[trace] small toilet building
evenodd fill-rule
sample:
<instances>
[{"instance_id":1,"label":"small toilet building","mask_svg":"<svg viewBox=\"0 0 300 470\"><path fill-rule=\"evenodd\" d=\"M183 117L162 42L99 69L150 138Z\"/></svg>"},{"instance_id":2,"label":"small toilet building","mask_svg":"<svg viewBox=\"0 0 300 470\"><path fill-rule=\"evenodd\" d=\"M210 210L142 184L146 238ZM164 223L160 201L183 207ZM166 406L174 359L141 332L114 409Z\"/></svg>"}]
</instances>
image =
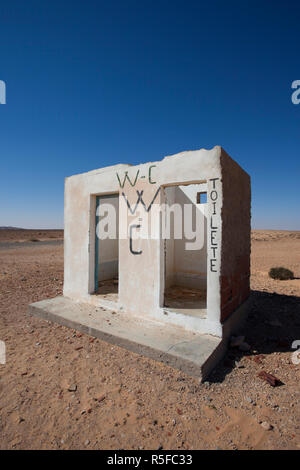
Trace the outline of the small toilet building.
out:
<instances>
[{"instance_id":1,"label":"small toilet building","mask_svg":"<svg viewBox=\"0 0 300 470\"><path fill-rule=\"evenodd\" d=\"M32 304L30 311L74 327L171 364L193 374L207 374L224 352L228 336L238 327L246 312L249 293L250 259L250 203L251 199L250 176L219 146L209 150L189 151L166 157L159 161L134 166L121 164L65 178L64 297ZM95 320L95 324L89 324L88 317ZM79 310L86 319L78 318Z\"/></svg>"}]
</instances>

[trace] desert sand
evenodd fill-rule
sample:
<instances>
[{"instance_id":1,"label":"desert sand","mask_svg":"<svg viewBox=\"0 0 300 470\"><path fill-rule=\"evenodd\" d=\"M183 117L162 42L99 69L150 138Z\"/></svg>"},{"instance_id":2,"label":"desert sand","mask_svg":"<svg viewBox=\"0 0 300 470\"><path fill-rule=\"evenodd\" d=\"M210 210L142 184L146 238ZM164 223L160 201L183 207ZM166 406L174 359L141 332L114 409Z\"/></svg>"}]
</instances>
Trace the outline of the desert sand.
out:
<instances>
[{"instance_id":1,"label":"desert sand","mask_svg":"<svg viewBox=\"0 0 300 470\"><path fill-rule=\"evenodd\" d=\"M63 278L63 231L10 231L0 230L0 339L6 342L7 363L0 366L0 449L283 449L300 449L299 416L299 365L293 363L291 343L300 338L300 232L278 231L253 231L251 268L252 308L247 323L242 332L252 349L246 353L234 348L229 349L227 355L204 384L172 368L77 332L43 320L30 317L26 314L28 303L62 294ZM295 279L288 281L276 281L268 278L268 269L280 264L294 271ZM273 388L257 376L261 370L277 376L283 384Z\"/></svg>"}]
</instances>

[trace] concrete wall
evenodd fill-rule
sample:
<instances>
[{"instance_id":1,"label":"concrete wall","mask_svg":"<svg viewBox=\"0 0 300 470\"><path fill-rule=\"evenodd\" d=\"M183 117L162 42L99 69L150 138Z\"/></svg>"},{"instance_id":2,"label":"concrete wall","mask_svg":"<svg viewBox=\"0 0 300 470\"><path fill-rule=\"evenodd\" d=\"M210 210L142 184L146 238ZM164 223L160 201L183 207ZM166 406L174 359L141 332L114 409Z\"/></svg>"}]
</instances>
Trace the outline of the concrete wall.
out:
<instances>
[{"instance_id":1,"label":"concrete wall","mask_svg":"<svg viewBox=\"0 0 300 470\"><path fill-rule=\"evenodd\" d=\"M223 188L222 225L221 279L221 321L224 322L229 316L233 312L249 297L250 291L250 263L251 199L251 194L250 177L238 164L229 157L222 148L221 161Z\"/></svg>"},{"instance_id":2,"label":"concrete wall","mask_svg":"<svg viewBox=\"0 0 300 470\"><path fill-rule=\"evenodd\" d=\"M227 263L239 264L235 257L250 255L248 249L234 249L229 234L237 223L238 234L249 238L249 225L243 228L238 213L244 206L237 206L231 188L231 160L218 146L210 150L201 150L177 154L157 162L152 162L132 167L128 165L118 165L67 178L65 184L65 270L64 295L80 301L96 304L100 302L97 296L91 295L94 291L95 251L95 207L96 195L119 193L119 209L120 233L125 224L129 231L119 241L119 297L118 308L129 314L140 316L147 316L165 323L171 322L188 329L218 335L222 335L221 312L225 305L221 299L221 275L227 279L233 275L232 269ZM163 298L165 282L165 241L159 237L155 239L131 239L130 235L136 234L142 229L137 227L144 224L143 218L146 213L150 218L155 217L164 199L164 192L162 188L176 185L197 184L207 182L208 201L206 206L207 232L207 315L205 319L176 315L164 315ZM225 221L225 238L226 248L222 247L223 226L222 217ZM200 272L205 274L204 257L200 261ZM175 269L181 269L183 263L174 259ZM239 180L240 170L234 169L234 181ZM249 196L245 189L244 198ZM224 183L226 192L223 194ZM242 175L244 181L248 178ZM168 262L172 263L172 256Z\"/></svg>"}]
</instances>

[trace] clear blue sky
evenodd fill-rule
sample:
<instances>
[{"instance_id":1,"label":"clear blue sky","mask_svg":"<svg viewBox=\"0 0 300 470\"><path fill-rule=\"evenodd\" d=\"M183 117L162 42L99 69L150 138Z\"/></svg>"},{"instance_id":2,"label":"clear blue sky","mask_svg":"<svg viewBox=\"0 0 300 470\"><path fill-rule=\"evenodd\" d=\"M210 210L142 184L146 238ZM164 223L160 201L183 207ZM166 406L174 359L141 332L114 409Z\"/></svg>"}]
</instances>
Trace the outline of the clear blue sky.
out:
<instances>
[{"instance_id":1,"label":"clear blue sky","mask_svg":"<svg viewBox=\"0 0 300 470\"><path fill-rule=\"evenodd\" d=\"M1 182L0 187L0 225L11 225L29 228L54 228L63 226L63 189L65 176L121 162L135 164L157 159L182 151L221 145L252 176L252 223L254 228L300 229L300 166L299 151L300 129L300 106L291 103L291 83L300 78L300 1L169 1L124 1L66 1L17 1L0 3L0 79L7 83L7 105L0 105Z\"/></svg>"}]
</instances>

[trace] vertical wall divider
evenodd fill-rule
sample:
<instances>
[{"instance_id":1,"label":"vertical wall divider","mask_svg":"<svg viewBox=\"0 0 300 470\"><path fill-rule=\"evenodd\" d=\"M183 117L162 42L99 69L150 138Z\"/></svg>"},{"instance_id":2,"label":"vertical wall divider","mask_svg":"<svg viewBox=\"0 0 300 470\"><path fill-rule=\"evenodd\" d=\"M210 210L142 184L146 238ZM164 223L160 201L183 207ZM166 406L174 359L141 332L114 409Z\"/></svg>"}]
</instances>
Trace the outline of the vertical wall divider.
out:
<instances>
[{"instance_id":1,"label":"vertical wall divider","mask_svg":"<svg viewBox=\"0 0 300 470\"><path fill-rule=\"evenodd\" d=\"M95 220L95 274L94 272L95 278L94 282L95 284L95 293L98 289L98 278L99 260L99 243L97 235L97 227L99 220L100 216L98 214L97 216L99 206L100 204L100 196L96 196L96 201Z\"/></svg>"}]
</instances>

